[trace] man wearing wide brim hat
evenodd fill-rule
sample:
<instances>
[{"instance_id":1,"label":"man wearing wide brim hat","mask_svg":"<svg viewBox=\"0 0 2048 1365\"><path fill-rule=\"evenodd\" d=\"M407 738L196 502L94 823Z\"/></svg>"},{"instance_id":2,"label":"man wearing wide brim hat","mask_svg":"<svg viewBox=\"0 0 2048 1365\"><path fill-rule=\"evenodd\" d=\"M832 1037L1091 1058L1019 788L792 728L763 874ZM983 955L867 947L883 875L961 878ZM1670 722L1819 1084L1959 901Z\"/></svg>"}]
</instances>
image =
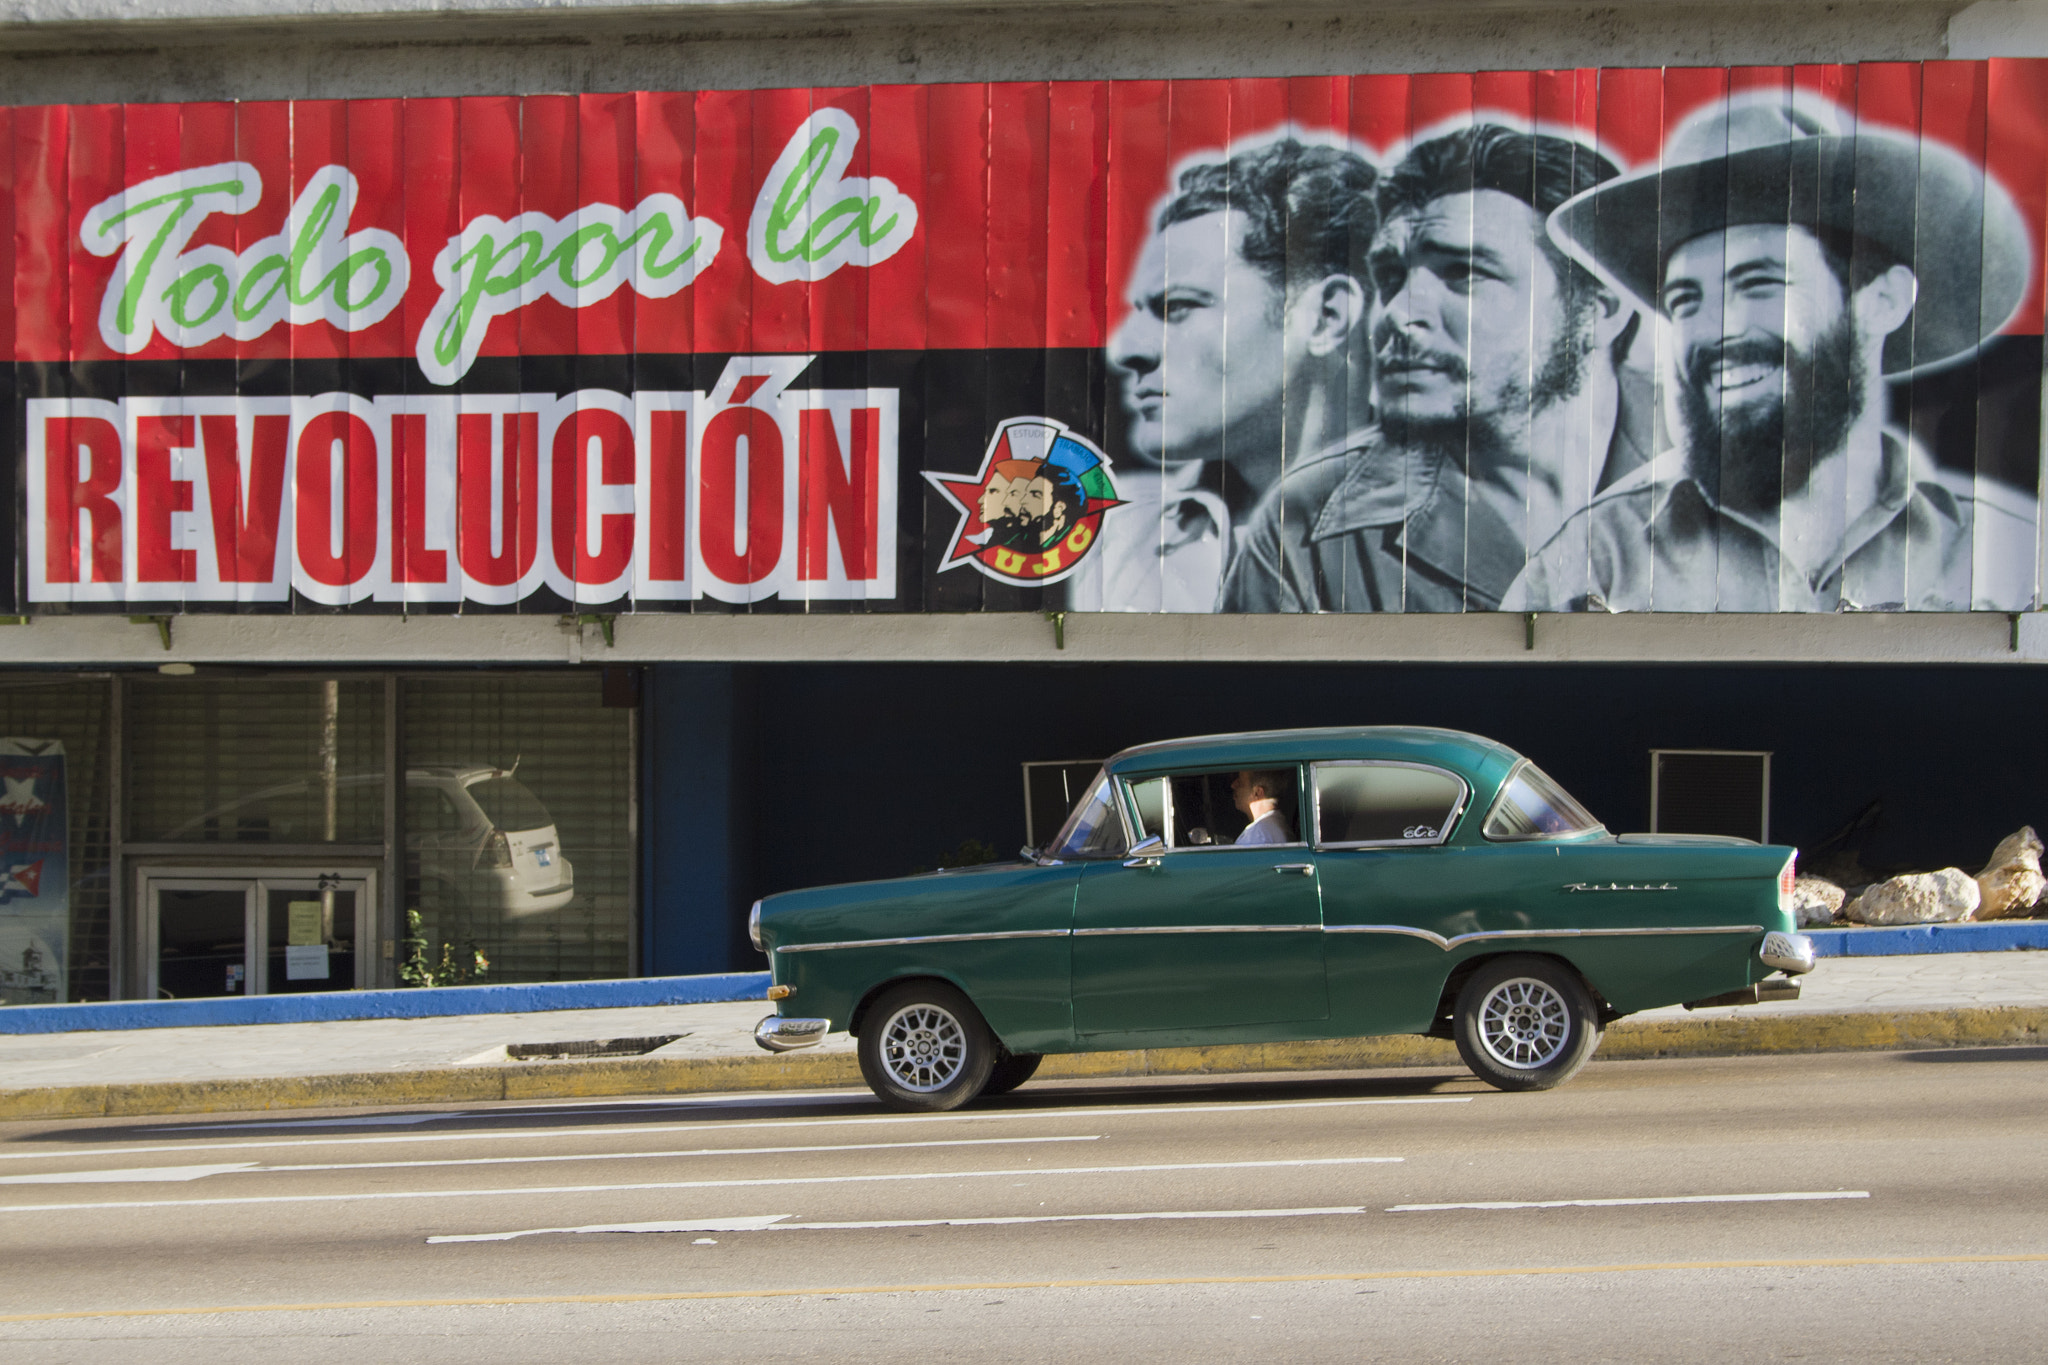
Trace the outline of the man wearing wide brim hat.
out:
<instances>
[{"instance_id":1,"label":"man wearing wide brim hat","mask_svg":"<svg viewBox=\"0 0 2048 1365\"><path fill-rule=\"evenodd\" d=\"M2015 314L2029 281L2033 254L2024 220L2005 191L1950 146L1875 128L1845 134L1840 110L1786 90L1738 95L1689 117L1668 138L1660 167L1598 187L1562 205L1549 220L1552 239L1601 278L1652 308L1663 332L1665 415L1675 447L1607 490L1537 555L1503 603L1504 609L1734 611L1873 609L2017 609L2032 605L2031 509L2003 485L1942 469L1901 430L1888 426L1890 381L1967 359Z\"/></svg>"}]
</instances>

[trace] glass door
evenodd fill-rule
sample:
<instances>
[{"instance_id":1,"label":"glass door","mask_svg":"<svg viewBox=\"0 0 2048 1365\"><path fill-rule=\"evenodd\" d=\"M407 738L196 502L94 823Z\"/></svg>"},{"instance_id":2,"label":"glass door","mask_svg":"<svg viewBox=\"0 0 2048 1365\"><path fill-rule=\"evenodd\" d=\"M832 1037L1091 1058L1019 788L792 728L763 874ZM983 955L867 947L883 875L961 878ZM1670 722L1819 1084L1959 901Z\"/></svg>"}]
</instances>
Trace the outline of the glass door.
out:
<instances>
[{"instance_id":1,"label":"glass door","mask_svg":"<svg viewBox=\"0 0 2048 1365\"><path fill-rule=\"evenodd\" d=\"M360 989L371 963L366 952L375 900L375 874L367 870L323 871L240 868L141 875L142 899L148 918L149 998L173 999Z\"/></svg>"},{"instance_id":2,"label":"glass door","mask_svg":"<svg viewBox=\"0 0 2048 1365\"><path fill-rule=\"evenodd\" d=\"M269 994L356 989L361 983L361 916L369 901L366 878L327 877L292 879L266 876L260 883L264 952L262 989Z\"/></svg>"},{"instance_id":3,"label":"glass door","mask_svg":"<svg viewBox=\"0 0 2048 1365\"><path fill-rule=\"evenodd\" d=\"M213 998L254 993L248 949L254 925L254 883L249 881L182 880L149 882L151 997L161 999Z\"/></svg>"}]
</instances>

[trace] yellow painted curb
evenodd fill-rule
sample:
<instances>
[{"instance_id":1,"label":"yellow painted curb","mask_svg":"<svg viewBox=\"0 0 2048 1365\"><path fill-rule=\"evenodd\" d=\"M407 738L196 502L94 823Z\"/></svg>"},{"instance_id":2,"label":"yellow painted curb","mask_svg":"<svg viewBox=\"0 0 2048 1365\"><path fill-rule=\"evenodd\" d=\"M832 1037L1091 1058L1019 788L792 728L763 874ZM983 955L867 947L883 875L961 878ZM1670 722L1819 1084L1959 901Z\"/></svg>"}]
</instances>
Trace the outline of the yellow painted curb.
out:
<instances>
[{"instance_id":1,"label":"yellow painted curb","mask_svg":"<svg viewBox=\"0 0 2048 1365\"><path fill-rule=\"evenodd\" d=\"M859 1086L855 1057L837 1052L702 1059L627 1059L271 1078L0 1090L0 1121L485 1102ZM2048 1007L2004 1006L1931 1011L1871 1012L1621 1021L1609 1029L1595 1060L1628 1060L1785 1053L2009 1045L2048 1042ZM1452 1044L1440 1040L1403 1036L1058 1055L1046 1058L1040 1077L1080 1079L1462 1065Z\"/></svg>"}]
</instances>

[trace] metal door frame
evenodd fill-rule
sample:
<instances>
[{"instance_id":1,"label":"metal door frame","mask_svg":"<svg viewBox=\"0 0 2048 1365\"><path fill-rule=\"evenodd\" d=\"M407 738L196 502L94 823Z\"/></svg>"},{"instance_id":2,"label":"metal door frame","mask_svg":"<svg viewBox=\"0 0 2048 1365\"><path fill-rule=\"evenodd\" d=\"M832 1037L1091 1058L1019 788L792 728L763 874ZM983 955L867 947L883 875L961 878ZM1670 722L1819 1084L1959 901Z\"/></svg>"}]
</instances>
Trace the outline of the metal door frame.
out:
<instances>
[{"instance_id":1,"label":"metal door frame","mask_svg":"<svg viewBox=\"0 0 2048 1365\"><path fill-rule=\"evenodd\" d=\"M368 945L374 942L378 913L378 868L362 865L242 865L195 867L161 864L139 865L135 870L136 903L144 918L144 986L146 999L158 999L158 966L160 947L159 906L155 896L158 889L244 891L245 997L269 994L267 942L259 945L269 890L320 890L323 879L336 890L352 889L356 892L354 981L341 989L365 989L376 970Z\"/></svg>"}]
</instances>

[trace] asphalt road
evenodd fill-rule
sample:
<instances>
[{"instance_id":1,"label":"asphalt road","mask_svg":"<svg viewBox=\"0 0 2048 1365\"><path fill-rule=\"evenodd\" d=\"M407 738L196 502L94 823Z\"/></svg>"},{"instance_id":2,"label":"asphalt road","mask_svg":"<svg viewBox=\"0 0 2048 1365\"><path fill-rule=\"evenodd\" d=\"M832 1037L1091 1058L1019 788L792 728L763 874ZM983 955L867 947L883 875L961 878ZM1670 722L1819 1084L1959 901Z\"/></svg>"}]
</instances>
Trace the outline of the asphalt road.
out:
<instances>
[{"instance_id":1,"label":"asphalt road","mask_svg":"<svg viewBox=\"0 0 2048 1365\"><path fill-rule=\"evenodd\" d=\"M2048 1048L1596 1064L1556 1093L1503 1096L1457 1073L1222 1078L1196 1084L1041 1084L957 1116L885 1116L863 1092L391 1112L24 1124L0 1128L0 1352L8 1361L193 1361L1066 1360L2027 1360L2041 1357L2048 1331Z\"/></svg>"}]
</instances>

